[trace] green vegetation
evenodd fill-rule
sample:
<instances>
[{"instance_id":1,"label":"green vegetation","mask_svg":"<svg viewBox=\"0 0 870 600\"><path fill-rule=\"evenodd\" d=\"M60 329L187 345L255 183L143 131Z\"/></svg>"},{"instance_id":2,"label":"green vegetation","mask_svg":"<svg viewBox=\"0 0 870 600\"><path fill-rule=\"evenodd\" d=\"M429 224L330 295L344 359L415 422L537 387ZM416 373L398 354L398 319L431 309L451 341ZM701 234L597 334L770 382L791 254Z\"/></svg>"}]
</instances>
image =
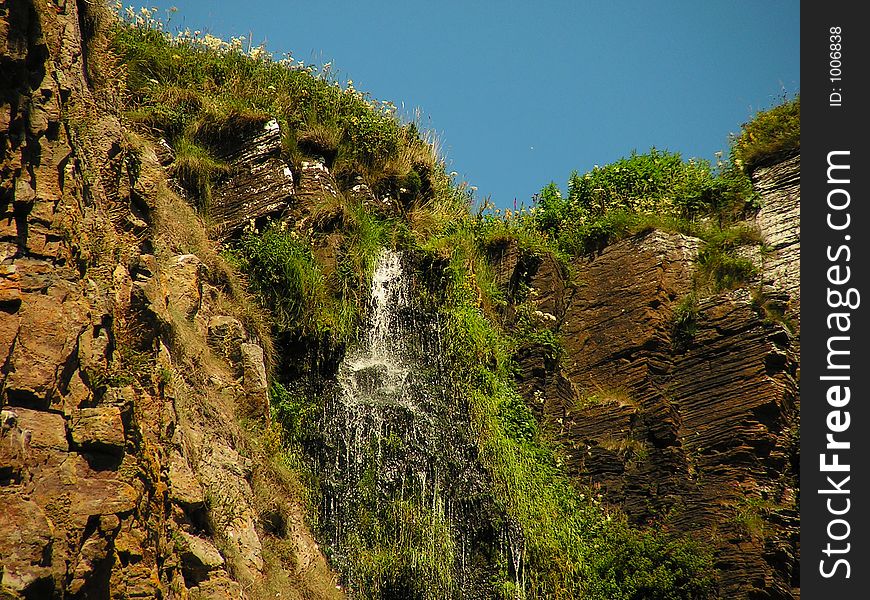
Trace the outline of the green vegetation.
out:
<instances>
[{"instance_id":1,"label":"green vegetation","mask_svg":"<svg viewBox=\"0 0 870 600\"><path fill-rule=\"evenodd\" d=\"M698 305L698 300L695 293L690 293L680 300L674 308L672 318L672 324L671 337L673 349L678 352L683 351L691 344L697 331Z\"/></svg>"},{"instance_id":2,"label":"green vegetation","mask_svg":"<svg viewBox=\"0 0 870 600\"><path fill-rule=\"evenodd\" d=\"M280 349L301 353L324 374L357 334L377 256L383 246L399 247L414 259L416 308L439 324L443 397L475 443L476 459L486 476L487 496L496 510L482 517L494 531L511 533L511 548L522 558L504 557L505 548L489 548L497 572L485 585L505 598L698 599L709 597L715 584L711 556L692 541L630 527L617 511L604 507L600 498L573 485L561 471L558 454L515 388L515 357L520 349L536 347L555 365L563 352L559 338L521 284L499 284L493 260L499 249L514 245L525 259L553 255L566 267L572 257L599 251L615 240L657 227L700 236L698 292L719 291L742 285L755 274L751 263L737 253L741 246L759 242L752 232L732 226L735 219L756 206L747 177L739 167L759 160L749 152L760 138L775 139L774 126L758 124L734 149L735 162L717 165L654 149L569 178L567 195L551 184L543 189L533 209L501 212L485 204L472 215L472 189L454 183L432 143L411 123L401 123L390 103L380 103L332 78L327 64L319 70L288 59L274 61L264 50L193 33L169 37L156 23L135 21L115 26L112 46L127 69L128 116L146 130L166 137L175 150L174 173L206 212L212 183L227 172L215 152L246 127L277 117L284 132L284 159L296 167L304 156L321 156L340 182L340 195L313 206L310 235L279 222L247 235L225 253L247 276L251 289L269 312ZM412 485L400 491L379 489L375 472L368 466L354 492L357 500L346 519L357 526L342 537L351 587L359 598L455 598L460 551L450 516L438 495ZM309 374L283 372L269 389L273 413L283 432L274 443L298 466L312 462L302 455L329 433L315 431L328 387ZM375 213L342 193L360 176L379 197L397 200L400 208L389 216ZM695 334L698 295L692 294L677 306L674 316L674 344L687 345ZM361 462L368 465L402 453L406 441L393 432ZM627 440L610 443L615 452L639 454L643 448ZM588 407L620 399L604 392L589 397ZM327 238L334 253L322 252Z\"/></svg>"},{"instance_id":3,"label":"green vegetation","mask_svg":"<svg viewBox=\"0 0 870 600\"><path fill-rule=\"evenodd\" d=\"M786 99L778 105L768 110L757 113L752 120L743 125L741 132L732 142L732 162L747 172L749 172L765 160L800 150L800 94L790 100Z\"/></svg>"},{"instance_id":4,"label":"green vegetation","mask_svg":"<svg viewBox=\"0 0 870 600\"><path fill-rule=\"evenodd\" d=\"M128 118L166 137L178 154L173 168L190 191L207 202L209 183L222 173L221 164L209 155L247 127L276 117L285 132L285 158L298 167L298 160L305 154L323 156L339 180L349 181L359 175L377 192L411 202L428 197L447 186L447 179L436 167L436 154L413 124L402 124L395 116L395 107L390 103L377 102L353 88L351 81L343 88L332 75L328 64L319 70L287 57L277 61L261 47L244 49L241 37L228 42L187 30L174 36L164 32L162 24L150 17L146 19L134 14L112 29L112 48L127 69Z\"/></svg>"}]
</instances>

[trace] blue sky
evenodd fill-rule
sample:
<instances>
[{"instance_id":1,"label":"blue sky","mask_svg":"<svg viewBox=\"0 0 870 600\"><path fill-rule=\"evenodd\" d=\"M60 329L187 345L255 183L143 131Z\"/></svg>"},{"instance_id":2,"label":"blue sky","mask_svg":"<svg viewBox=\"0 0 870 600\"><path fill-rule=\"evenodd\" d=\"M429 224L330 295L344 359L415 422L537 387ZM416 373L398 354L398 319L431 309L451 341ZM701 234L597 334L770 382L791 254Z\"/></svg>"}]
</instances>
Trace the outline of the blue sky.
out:
<instances>
[{"instance_id":1,"label":"blue sky","mask_svg":"<svg viewBox=\"0 0 870 600\"><path fill-rule=\"evenodd\" d=\"M799 90L799 0L660 1L581 1L495 2L406 0L394 3L345 0L314 2L176 0L157 4L161 9L177 6L168 29L190 27L224 37L243 35L266 45L277 57L286 52L309 63L333 62L341 80L352 78L356 88L406 108L408 115L420 108L423 126L437 131L451 169L477 188L477 199L489 196L501 207L525 203L548 182L556 181L562 188L573 168L581 172L653 146L712 161L717 150L727 150L728 136L754 113Z\"/></svg>"}]
</instances>

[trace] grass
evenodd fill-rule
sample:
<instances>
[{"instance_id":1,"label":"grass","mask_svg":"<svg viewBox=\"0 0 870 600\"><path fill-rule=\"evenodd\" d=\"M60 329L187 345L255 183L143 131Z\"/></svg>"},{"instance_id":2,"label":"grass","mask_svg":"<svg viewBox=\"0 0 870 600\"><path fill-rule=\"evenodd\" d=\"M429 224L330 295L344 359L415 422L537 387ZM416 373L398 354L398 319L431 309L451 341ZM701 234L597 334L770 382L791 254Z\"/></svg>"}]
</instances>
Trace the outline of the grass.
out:
<instances>
[{"instance_id":1,"label":"grass","mask_svg":"<svg viewBox=\"0 0 870 600\"><path fill-rule=\"evenodd\" d=\"M675 352L683 352L691 345L697 332L698 308L698 296L693 292L683 297L674 307L671 322L671 339L672 347Z\"/></svg>"},{"instance_id":2,"label":"grass","mask_svg":"<svg viewBox=\"0 0 870 600\"><path fill-rule=\"evenodd\" d=\"M767 110L760 111L748 122L743 125L740 132L732 142L732 161L747 173L770 159L783 156L800 150L800 95L798 94L792 100L785 97L781 103Z\"/></svg>"},{"instance_id":3,"label":"grass","mask_svg":"<svg viewBox=\"0 0 870 600\"><path fill-rule=\"evenodd\" d=\"M181 136L176 140L174 148L175 156L169 172L187 189L193 192L200 209L207 210L211 200L212 182L216 180L219 176L229 174L229 168L227 164L213 158L207 149L186 136Z\"/></svg>"}]
</instances>

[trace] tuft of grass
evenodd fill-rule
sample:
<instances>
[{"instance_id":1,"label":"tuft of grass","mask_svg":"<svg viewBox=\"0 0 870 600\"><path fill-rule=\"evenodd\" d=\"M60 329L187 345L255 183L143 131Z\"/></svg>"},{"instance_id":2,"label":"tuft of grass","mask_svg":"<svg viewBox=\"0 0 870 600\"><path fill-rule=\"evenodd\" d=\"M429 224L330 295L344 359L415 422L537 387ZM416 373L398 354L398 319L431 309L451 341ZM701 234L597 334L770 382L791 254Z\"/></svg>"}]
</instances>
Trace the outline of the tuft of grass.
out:
<instances>
[{"instance_id":1,"label":"tuft of grass","mask_svg":"<svg viewBox=\"0 0 870 600\"><path fill-rule=\"evenodd\" d=\"M732 142L732 161L745 172L750 172L765 162L800 150L800 94L790 100L785 99L782 103L767 110L758 112L751 120L743 125L740 133Z\"/></svg>"},{"instance_id":2,"label":"tuft of grass","mask_svg":"<svg viewBox=\"0 0 870 600\"><path fill-rule=\"evenodd\" d=\"M212 184L218 177L229 173L229 168L227 164L214 158L207 149L186 136L181 136L176 140L174 145L175 159L171 166L170 171L186 189L195 195L199 209L204 210L210 205L212 190Z\"/></svg>"},{"instance_id":3,"label":"tuft of grass","mask_svg":"<svg viewBox=\"0 0 870 600\"><path fill-rule=\"evenodd\" d=\"M691 344L697 332L698 306L698 299L696 294L692 292L683 297L674 307L671 320L671 341L674 351L679 352L685 351Z\"/></svg>"},{"instance_id":4,"label":"tuft of grass","mask_svg":"<svg viewBox=\"0 0 870 600\"><path fill-rule=\"evenodd\" d=\"M598 387L592 391L588 391L580 396L576 401L574 405L574 409L583 409L598 406L610 405L615 404L624 407L639 408L639 402L631 396L627 390L619 388L604 388Z\"/></svg>"}]
</instances>

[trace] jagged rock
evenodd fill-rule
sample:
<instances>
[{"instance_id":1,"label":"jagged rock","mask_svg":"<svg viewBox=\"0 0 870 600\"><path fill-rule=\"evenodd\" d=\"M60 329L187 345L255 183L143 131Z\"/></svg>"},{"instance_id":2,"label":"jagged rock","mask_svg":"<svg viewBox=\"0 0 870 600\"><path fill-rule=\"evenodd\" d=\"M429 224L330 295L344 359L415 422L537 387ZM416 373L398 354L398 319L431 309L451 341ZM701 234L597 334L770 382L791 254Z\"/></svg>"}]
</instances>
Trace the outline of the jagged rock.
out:
<instances>
[{"instance_id":1,"label":"jagged rock","mask_svg":"<svg viewBox=\"0 0 870 600\"><path fill-rule=\"evenodd\" d=\"M116 553L126 562L137 562L143 558L144 554L144 550L147 540L143 531L136 527L136 524L132 518L128 518L121 524L120 529L114 540L114 548Z\"/></svg>"},{"instance_id":2,"label":"jagged rock","mask_svg":"<svg viewBox=\"0 0 870 600\"><path fill-rule=\"evenodd\" d=\"M246 393L258 403L261 410L268 408L268 383L263 349L259 345L250 343L243 343L240 348L243 377L243 385Z\"/></svg>"},{"instance_id":3,"label":"jagged rock","mask_svg":"<svg viewBox=\"0 0 870 600\"><path fill-rule=\"evenodd\" d=\"M72 418L71 437L74 444L82 449L93 449L114 454L123 454L125 443L124 428L120 409L114 405L109 407L83 408Z\"/></svg>"},{"instance_id":4,"label":"jagged rock","mask_svg":"<svg viewBox=\"0 0 870 600\"><path fill-rule=\"evenodd\" d=\"M212 232L215 237L222 239L239 235L249 223L271 216L278 216L284 210L295 191L292 173L281 157L281 132L277 121L272 120L225 149L220 157L230 164L231 175L223 182L215 186L209 211L213 224Z\"/></svg>"},{"instance_id":5,"label":"jagged rock","mask_svg":"<svg viewBox=\"0 0 870 600\"><path fill-rule=\"evenodd\" d=\"M131 564L122 567L113 573L113 581L111 587L114 597L134 599L140 598L147 599L160 597L161 586L157 566L151 566L144 564Z\"/></svg>"},{"instance_id":6,"label":"jagged rock","mask_svg":"<svg viewBox=\"0 0 870 600\"><path fill-rule=\"evenodd\" d=\"M72 577L67 589L72 594L80 594L87 590L92 594L98 589L105 590L110 571L104 569L106 561L110 559L111 531L95 530L82 545L77 554L77 560L72 570ZM118 518L113 516L116 522Z\"/></svg>"},{"instance_id":7,"label":"jagged rock","mask_svg":"<svg viewBox=\"0 0 870 600\"><path fill-rule=\"evenodd\" d=\"M58 282L48 288L44 294L29 293L30 273L25 273L21 282L24 289L28 292L17 313L18 327L14 345L8 359L8 372L5 377L4 394L10 403L37 408L47 408L55 400L60 376L74 354L78 338L88 320L83 304L75 298L76 291L68 284Z\"/></svg>"},{"instance_id":8,"label":"jagged rock","mask_svg":"<svg viewBox=\"0 0 870 600\"><path fill-rule=\"evenodd\" d=\"M234 549L249 577L254 577L263 570L262 544L256 530L256 514L250 502L252 495L251 489L246 477L245 462L237 451L217 440L213 440L203 451L203 455L197 467L201 483L212 500L210 507L213 521L219 524L218 532L227 544Z\"/></svg>"},{"instance_id":9,"label":"jagged rock","mask_svg":"<svg viewBox=\"0 0 870 600\"><path fill-rule=\"evenodd\" d=\"M204 573L220 568L224 565L224 559L215 546L205 539L180 530L175 533L177 545L181 553L181 558L185 568L197 573L200 579Z\"/></svg>"},{"instance_id":10,"label":"jagged rock","mask_svg":"<svg viewBox=\"0 0 870 600\"><path fill-rule=\"evenodd\" d=\"M222 575L215 575L201 582L196 586L189 588L190 600L246 600L247 597L242 588L238 583L232 580L224 574Z\"/></svg>"},{"instance_id":11,"label":"jagged rock","mask_svg":"<svg viewBox=\"0 0 870 600\"><path fill-rule=\"evenodd\" d=\"M166 301L167 305L180 312L188 318L194 317L202 305L202 292L205 267L197 256L190 254L174 256L163 271L164 275L164 283L167 295Z\"/></svg>"},{"instance_id":12,"label":"jagged rock","mask_svg":"<svg viewBox=\"0 0 870 600\"><path fill-rule=\"evenodd\" d=\"M0 488L0 504L4 526L0 528L0 593L7 590L21 593L26 597L46 597L54 587L54 573L52 569L52 544L54 537L54 526L37 503L17 496L15 488L7 489Z\"/></svg>"},{"instance_id":13,"label":"jagged rock","mask_svg":"<svg viewBox=\"0 0 870 600\"><path fill-rule=\"evenodd\" d=\"M218 568L198 587L203 597L244 597L238 577L248 586L263 576L262 549L253 502L251 465L229 446L246 444L246 434L235 422L234 405L244 396L232 380L233 366L201 353L218 292L199 259L188 254L166 259L169 247L185 253L188 243L164 225L188 207L173 193L151 144L124 130L112 109L115 90L103 87L98 57L105 39L81 39L96 32L102 5L86 2L36 3L26 0L0 8L0 53L4 58L0 89L0 364L0 584L0 596L35 598L147 598L185 596L181 560L167 533L177 526L177 505L204 511L203 492L188 483L202 476L218 505L211 514L180 517L191 530L215 519L215 533L203 540L222 539L238 559L231 572ZM230 181L224 182L223 192L240 185L234 214L244 225L249 208L281 211L293 191L291 175L280 159L280 132L270 126L259 148L242 149ZM205 475L170 464L181 429L210 447L206 461L192 459ZM132 375L139 384L118 388L119 379ZM133 157L140 160L135 175L125 167ZM190 339L175 340L181 324ZM141 372L118 371L142 362ZM134 443L135 452L125 453L125 438ZM318 565L327 564L312 542ZM268 568L291 573L291 564ZM169 379L157 366L173 370ZM180 321L193 316L193 328Z\"/></svg>"},{"instance_id":14,"label":"jagged rock","mask_svg":"<svg viewBox=\"0 0 870 600\"><path fill-rule=\"evenodd\" d=\"M17 430L21 445L25 453L42 451L55 452L64 452L68 450L65 420L61 414L30 410L22 408L14 408L9 411L16 414Z\"/></svg>"},{"instance_id":15,"label":"jagged rock","mask_svg":"<svg viewBox=\"0 0 870 600\"><path fill-rule=\"evenodd\" d=\"M202 487L185 459L178 452L173 452L169 462L168 482L170 499L188 511L196 510L204 506L204 497Z\"/></svg>"},{"instance_id":16,"label":"jagged rock","mask_svg":"<svg viewBox=\"0 0 870 600\"><path fill-rule=\"evenodd\" d=\"M302 160L300 171L300 179L296 197L301 204L310 204L319 200L325 203L338 201L340 197L337 183L327 167L321 160Z\"/></svg>"},{"instance_id":17,"label":"jagged rock","mask_svg":"<svg viewBox=\"0 0 870 600\"><path fill-rule=\"evenodd\" d=\"M236 318L224 315L216 315L209 318L207 325L208 333L208 342L219 354L233 361L241 361L241 346L245 339L245 331L241 322Z\"/></svg>"},{"instance_id":18,"label":"jagged rock","mask_svg":"<svg viewBox=\"0 0 870 600\"><path fill-rule=\"evenodd\" d=\"M118 478L114 470L94 470L80 454L55 454L52 462L53 468L49 470L41 470L32 485L32 499L42 506L52 505L62 499L65 505L64 516L82 528L90 516L124 514L131 512L136 506L140 497L139 492L128 483Z\"/></svg>"}]
</instances>

